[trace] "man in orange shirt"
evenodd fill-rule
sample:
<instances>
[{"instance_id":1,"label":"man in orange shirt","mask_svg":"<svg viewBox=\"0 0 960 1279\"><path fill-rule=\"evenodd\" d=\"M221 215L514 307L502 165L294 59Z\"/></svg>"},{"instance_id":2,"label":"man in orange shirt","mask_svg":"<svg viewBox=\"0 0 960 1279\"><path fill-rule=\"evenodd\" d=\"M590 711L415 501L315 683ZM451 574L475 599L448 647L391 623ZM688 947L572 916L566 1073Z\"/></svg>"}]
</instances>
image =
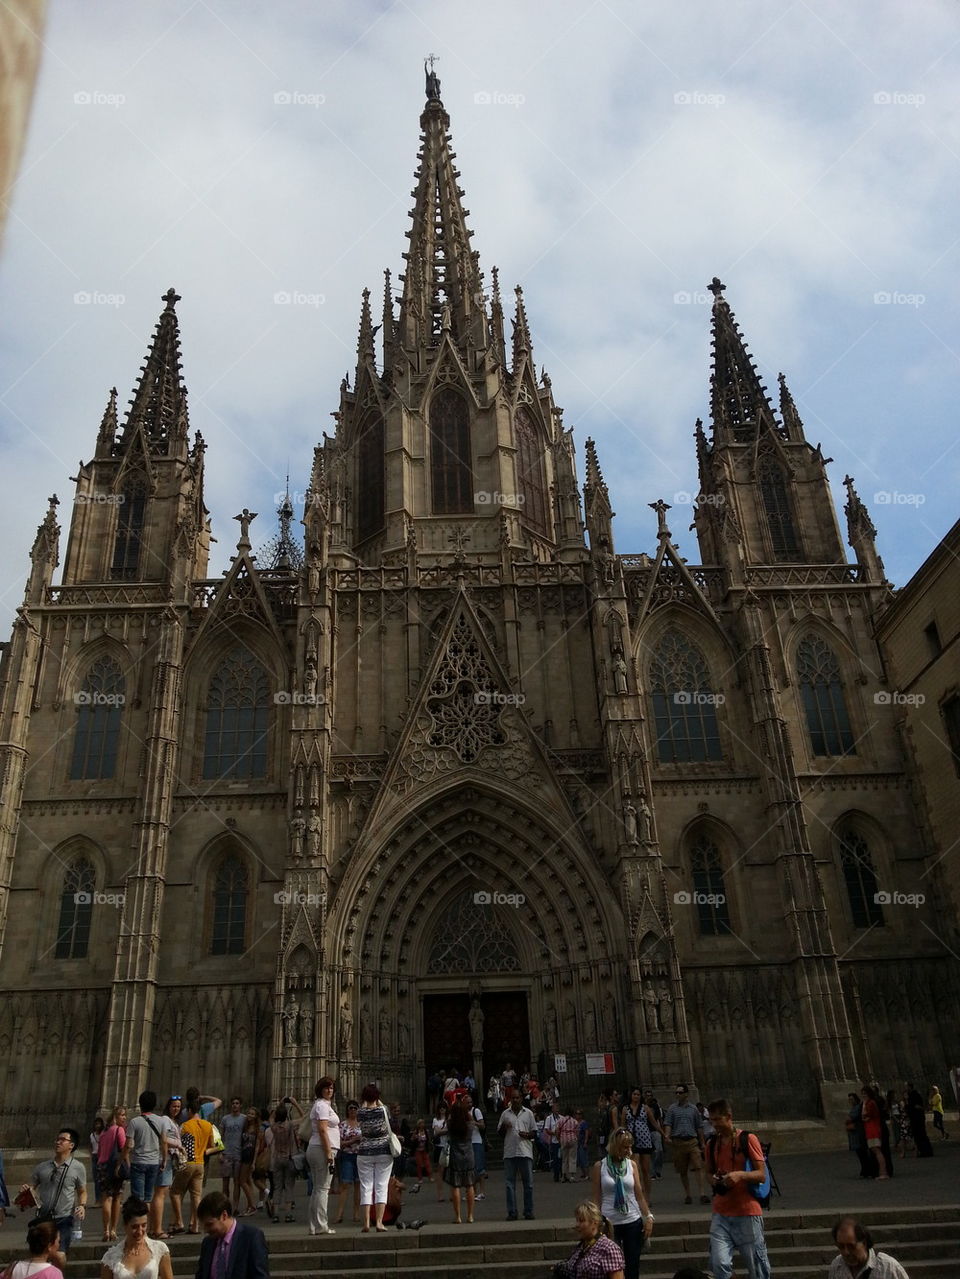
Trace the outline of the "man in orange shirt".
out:
<instances>
[{"instance_id":1,"label":"man in orange shirt","mask_svg":"<svg viewBox=\"0 0 960 1279\"><path fill-rule=\"evenodd\" d=\"M203 1184L205 1151L212 1138L212 1125L198 1115L199 1102L191 1096L187 1102L188 1118L181 1127L181 1140L187 1159L175 1175L170 1194L173 1218L170 1234L183 1233L182 1198L185 1193L189 1193L191 1201L190 1227L188 1233L199 1234L198 1211Z\"/></svg>"},{"instance_id":2,"label":"man in orange shirt","mask_svg":"<svg viewBox=\"0 0 960 1279\"><path fill-rule=\"evenodd\" d=\"M735 1126L729 1101L719 1098L708 1106L709 1117L716 1133L707 1144L707 1171L711 1178L713 1194L710 1234L710 1267L716 1279L730 1279L733 1272L733 1254L738 1249L743 1259L749 1279L770 1279L771 1273L764 1237L762 1207L751 1191L751 1184L760 1185L766 1178L765 1162L759 1142L753 1134L747 1134L747 1148L751 1170L746 1169L746 1159L741 1148L740 1129Z\"/></svg>"}]
</instances>

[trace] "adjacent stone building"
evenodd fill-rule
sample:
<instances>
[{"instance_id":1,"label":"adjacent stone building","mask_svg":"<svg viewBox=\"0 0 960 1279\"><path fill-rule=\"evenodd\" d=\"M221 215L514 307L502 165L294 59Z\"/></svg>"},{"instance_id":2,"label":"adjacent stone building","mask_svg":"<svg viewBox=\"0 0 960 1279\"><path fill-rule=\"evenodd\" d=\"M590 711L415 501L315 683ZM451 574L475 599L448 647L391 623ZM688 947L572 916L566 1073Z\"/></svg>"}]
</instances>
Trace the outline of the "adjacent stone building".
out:
<instances>
[{"instance_id":1,"label":"adjacent stone building","mask_svg":"<svg viewBox=\"0 0 960 1279\"><path fill-rule=\"evenodd\" d=\"M426 1071L450 1060L488 1074L508 1060L547 1071L565 1053L567 1094L596 1095L586 1054L612 1053L619 1078L666 1085L680 1076L768 1117L829 1111L859 1076L933 1078L958 1052L957 964L938 932L940 865L894 715L876 699L888 685L873 630L891 596L867 514L850 484L848 563L820 450L811 446L785 383L774 412L717 279L714 283L711 426L697 425L699 566L676 552L665 502L653 503L651 554L618 554L609 491L589 440L581 502L573 438L536 363L519 288L508 335L496 271L488 288L471 245L438 81L429 75L407 261L398 296L387 273L377 351L369 294L363 296L355 377L342 385L335 435L315 449L299 546L286 502L270 552L254 556L247 508L229 572L209 581L203 440L190 436L172 289L122 425L112 391L90 460L78 474L60 585L58 507L54 498L33 547L28 585L2 669L0 836L0 1038L5 1136L21 1133L23 1111L39 1123L189 1083L261 1099L308 1092L327 1070L349 1091L376 1076L390 1097L422 1106ZM883 892L914 893L922 881L926 903L907 912L884 904Z\"/></svg>"}]
</instances>

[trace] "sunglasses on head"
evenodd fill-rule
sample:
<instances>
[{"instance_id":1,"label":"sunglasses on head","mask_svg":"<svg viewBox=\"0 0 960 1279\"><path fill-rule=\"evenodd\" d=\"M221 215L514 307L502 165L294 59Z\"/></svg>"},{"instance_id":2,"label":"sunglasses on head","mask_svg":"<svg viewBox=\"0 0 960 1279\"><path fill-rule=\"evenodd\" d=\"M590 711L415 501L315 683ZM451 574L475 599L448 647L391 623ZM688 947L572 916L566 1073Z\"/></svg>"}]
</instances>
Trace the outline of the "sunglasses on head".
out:
<instances>
[{"instance_id":1,"label":"sunglasses on head","mask_svg":"<svg viewBox=\"0 0 960 1279\"><path fill-rule=\"evenodd\" d=\"M180 1101L182 1099L180 1095L175 1095L170 1098L170 1100Z\"/></svg>"}]
</instances>

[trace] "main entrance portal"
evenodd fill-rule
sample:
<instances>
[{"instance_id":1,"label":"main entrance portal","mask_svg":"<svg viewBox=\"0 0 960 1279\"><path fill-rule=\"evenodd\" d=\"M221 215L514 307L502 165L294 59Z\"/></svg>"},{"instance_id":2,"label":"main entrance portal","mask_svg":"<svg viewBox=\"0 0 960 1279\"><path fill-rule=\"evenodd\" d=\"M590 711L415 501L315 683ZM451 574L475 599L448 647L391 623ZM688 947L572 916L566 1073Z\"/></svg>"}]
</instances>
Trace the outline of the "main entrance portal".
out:
<instances>
[{"instance_id":1,"label":"main entrance portal","mask_svg":"<svg viewBox=\"0 0 960 1279\"><path fill-rule=\"evenodd\" d=\"M485 1094L490 1075L500 1072L508 1060L518 1071L530 1062L530 1044L527 999L526 992L497 991L480 994L480 1005L484 1014L482 1063L483 1077L477 1082ZM469 1018L471 999L467 993L429 995L424 997L424 1059L428 1073L451 1066L462 1072L472 1068L474 1059Z\"/></svg>"}]
</instances>

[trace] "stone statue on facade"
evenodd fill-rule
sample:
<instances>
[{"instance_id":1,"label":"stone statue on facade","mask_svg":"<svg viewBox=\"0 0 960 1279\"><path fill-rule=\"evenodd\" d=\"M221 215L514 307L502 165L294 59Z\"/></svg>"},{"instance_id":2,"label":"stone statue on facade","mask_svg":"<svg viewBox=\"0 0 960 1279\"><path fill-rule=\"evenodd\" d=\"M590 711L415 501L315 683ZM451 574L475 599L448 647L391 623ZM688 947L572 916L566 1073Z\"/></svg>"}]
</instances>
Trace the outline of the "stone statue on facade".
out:
<instances>
[{"instance_id":1,"label":"stone statue on facade","mask_svg":"<svg viewBox=\"0 0 960 1279\"><path fill-rule=\"evenodd\" d=\"M623 809L623 822L627 843L631 845L637 845L639 841L638 838L637 810L633 803L628 799Z\"/></svg>"},{"instance_id":2,"label":"stone statue on facade","mask_svg":"<svg viewBox=\"0 0 960 1279\"><path fill-rule=\"evenodd\" d=\"M389 1014L386 1008L383 1008L380 1013L379 1020L379 1048L381 1056L389 1056L392 1050L392 1045L391 1024Z\"/></svg>"},{"instance_id":3,"label":"stone statue on facade","mask_svg":"<svg viewBox=\"0 0 960 1279\"><path fill-rule=\"evenodd\" d=\"M298 1042L299 1005L291 993L282 1013L284 1046L295 1046Z\"/></svg>"},{"instance_id":4,"label":"stone statue on facade","mask_svg":"<svg viewBox=\"0 0 960 1279\"><path fill-rule=\"evenodd\" d=\"M658 996L650 981L644 983L642 996L643 1000L645 1025L647 1032L654 1033L660 1030L658 1018Z\"/></svg>"},{"instance_id":5,"label":"stone statue on facade","mask_svg":"<svg viewBox=\"0 0 960 1279\"><path fill-rule=\"evenodd\" d=\"M628 669L621 650L614 654L612 666L615 689L618 694L626 694L628 691Z\"/></svg>"},{"instance_id":6,"label":"stone statue on facade","mask_svg":"<svg viewBox=\"0 0 960 1279\"><path fill-rule=\"evenodd\" d=\"M675 1024L674 1000L667 983L663 982L660 986L657 1006L661 1028L665 1032L672 1032Z\"/></svg>"},{"instance_id":7,"label":"stone statue on facade","mask_svg":"<svg viewBox=\"0 0 960 1279\"><path fill-rule=\"evenodd\" d=\"M301 1033L299 1042L309 1050L312 1050L313 1046L314 1018L313 1013L305 1009L301 1015L300 1024Z\"/></svg>"},{"instance_id":8,"label":"stone statue on facade","mask_svg":"<svg viewBox=\"0 0 960 1279\"><path fill-rule=\"evenodd\" d=\"M352 1032L353 1020L348 997L343 999L340 1009L339 1040L340 1050L344 1056L349 1056L352 1052Z\"/></svg>"}]
</instances>

